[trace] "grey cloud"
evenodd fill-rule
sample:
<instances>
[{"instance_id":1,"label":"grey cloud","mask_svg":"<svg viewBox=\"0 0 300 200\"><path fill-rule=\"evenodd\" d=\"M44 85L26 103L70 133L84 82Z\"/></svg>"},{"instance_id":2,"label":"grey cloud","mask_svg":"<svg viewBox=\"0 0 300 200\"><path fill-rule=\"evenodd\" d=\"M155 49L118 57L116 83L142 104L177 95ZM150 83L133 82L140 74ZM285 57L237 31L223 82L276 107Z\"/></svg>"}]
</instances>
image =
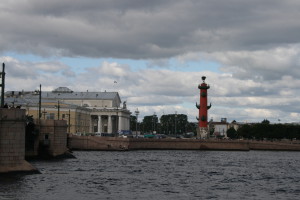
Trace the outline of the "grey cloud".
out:
<instances>
[{"instance_id":1,"label":"grey cloud","mask_svg":"<svg viewBox=\"0 0 300 200\"><path fill-rule=\"evenodd\" d=\"M75 77L76 75L76 73L74 71L70 70L63 70L62 73L63 76L68 77Z\"/></svg>"},{"instance_id":2,"label":"grey cloud","mask_svg":"<svg viewBox=\"0 0 300 200\"><path fill-rule=\"evenodd\" d=\"M213 59L221 64L220 70L227 73L231 73L234 77L238 79L244 80L250 79L257 82L271 83L274 81L279 80L286 76L290 76L296 79L300 79L300 58L299 60L300 50L299 45L289 45L285 46L273 48L264 50L250 51L242 51L216 52L202 56L209 59Z\"/></svg>"},{"instance_id":3,"label":"grey cloud","mask_svg":"<svg viewBox=\"0 0 300 200\"><path fill-rule=\"evenodd\" d=\"M25 66L29 68L30 71L31 67L33 69L38 70L42 72L51 73L57 73L63 71L70 70L69 67L62 63L55 61L51 61L53 62L42 62L30 63L30 66Z\"/></svg>"},{"instance_id":4,"label":"grey cloud","mask_svg":"<svg viewBox=\"0 0 300 200\"><path fill-rule=\"evenodd\" d=\"M195 73L194 76L196 77L192 79L194 83L190 81L189 73L181 72L173 72L169 70L154 70L152 69L142 70L135 72L129 70L128 66L120 65L113 63L102 63L102 65L98 67L86 69L88 71L78 75L77 77L83 81L79 82L85 82L86 86L89 87L92 85L98 85L103 88L110 89L117 89L122 90L123 88L127 91L132 91L127 93L134 94L138 96L150 96L148 95L165 96L174 97L178 96L183 97L193 95L191 91L187 89L192 83L197 90L199 74L197 78ZM117 83L113 84L115 80Z\"/></svg>"},{"instance_id":5,"label":"grey cloud","mask_svg":"<svg viewBox=\"0 0 300 200\"><path fill-rule=\"evenodd\" d=\"M160 95L158 99L157 96L150 95L148 96L137 97L133 97L125 98L132 104L140 106L158 106L171 105L175 105L181 103L182 103L180 99L181 98L176 98L168 96Z\"/></svg>"},{"instance_id":6,"label":"grey cloud","mask_svg":"<svg viewBox=\"0 0 300 200\"><path fill-rule=\"evenodd\" d=\"M2 61L5 63L5 67L6 77L8 77L12 76L18 78L29 79L29 78L37 76L37 72L34 69L30 68L30 63L20 63L18 60L12 59L9 57L2 57ZM2 71L2 66L1 69Z\"/></svg>"},{"instance_id":7,"label":"grey cloud","mask_svg":"<svg viewBox=\"0 0 300 200\"><path fill-rule=\"evenodd\" d=\"M25 2L6 2L0 3L1 18L0 23L5 28L1 30L0 51L8 51L29 52L47 56L47 55L101 57L111 57L141 59L150 58L163 58L176 56L195 51L210 52L225 50L247 50L261 49L298 42L299 38L300 27L297 21L300 17L299 8L300 2L293 0L284 1L276 0L268 0L262 1L258 0L250 1L233 0L219 1L214 0L208 1L189 0L161 1L157 0L153 1L128 0L120 1L102 0L78 1L64 0L46 1L30 0Z\"/></svg>"},{"instance_id":8,"label":"grey cloud","mask_svg":"<svg viewBox=\"0 0 300 200\"><path fill-rule=\"evenodd\" d=\"M52 73L54 74L59 73L66 70L70 70L69 67L59 62L54 61L46 62L21 62L17 60L9 58L10 57L4 57L2 58L6 66L6 69L7 73L11 73L13 76L27 78L31 78L37 76L38 76L38 72L45 73Z\"/></svg>"},{"instance_id":9,"label":"grey cloud","mask_svg":"<svg viewBox=\"0 0 300 200\"><path fill-rule=\"evenodd\" d=\"M74 74L71 69L67 66L59 62L54 61L44 62L26 62L20 61L11 57L0 57L5 64L6 80L5 78L6 84L6 90L19 90L23 89L26 90L32 90L40 84L44 84L47 86L55 87L55 85L53 86L53 82L59 86L63 86L67 85L69 80L70 76L65 77L66 73L70 75Z\"/></svg>"}]
</instances>

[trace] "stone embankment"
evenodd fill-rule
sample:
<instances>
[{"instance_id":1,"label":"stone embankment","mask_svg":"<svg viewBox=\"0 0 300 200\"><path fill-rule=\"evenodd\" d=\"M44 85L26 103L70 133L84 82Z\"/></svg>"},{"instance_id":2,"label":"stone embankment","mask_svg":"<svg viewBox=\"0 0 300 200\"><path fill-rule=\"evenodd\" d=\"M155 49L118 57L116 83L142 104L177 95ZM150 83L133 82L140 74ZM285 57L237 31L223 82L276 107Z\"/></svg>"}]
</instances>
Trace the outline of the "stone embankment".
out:
<instances>
[{"instance_id":1,"label":"stone embankment","mask_svg":"<svg viewBox=\"0 0 300 200\"><path fill-rule=\"evenodd\" d=\"M300 151L300 142L298 141L278 141L274 142L268 141L249 141L249 149L252 150L265 150L282 151Z\"/></svg>"},{"instance_id":2,"label":"stone embankment","mask_svg":"<svg viewBox=\"0 0 300 200\"><path fill-rule=\"evenodd\" d=\"M108 137L86 136L78 136L72 135L68 137L69 142L68 144L70 149L77 150L156 150L222 150L244 151L255 150L266 150L289 151L300 151L300 143L286 142L275 142L259 141L237 140L210 140L188 139L156 139L134 138L124 138Z\"/></svg>"},{"instance_id":3,"label":"stone embankment","mask_svg":"<svg viewBox=\"0 0 300 200\"><path fill-rule=\"evenodd\" d=\"M69 149L74 150L128 150L129 144L129 139L125 138L109 137L86 136L81 136L69 135L68 140L68 145Z\"/></svg>"}]
</instances>

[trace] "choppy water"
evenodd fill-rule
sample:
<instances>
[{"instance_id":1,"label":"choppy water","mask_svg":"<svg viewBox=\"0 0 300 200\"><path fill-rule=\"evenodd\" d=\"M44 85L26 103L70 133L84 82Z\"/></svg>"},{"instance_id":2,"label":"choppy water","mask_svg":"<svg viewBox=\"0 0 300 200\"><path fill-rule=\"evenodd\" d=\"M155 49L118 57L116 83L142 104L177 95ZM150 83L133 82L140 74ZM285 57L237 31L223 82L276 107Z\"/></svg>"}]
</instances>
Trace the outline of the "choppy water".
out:
<instances>
[{"instance_id":1,"label":"choppy water","mask_svg":"<svg viewBox=\"0 0 300 200\"><path fill-rule=\"evenodd\" d=\"M33 200L77 200L86 199L90 200L103 199L157 199L161 200L168 199L266 199L300 199L300 152L279 152L257 151L242 152L228 151L145 151L111 152L93 151L73 152L77 159L69 159L57 161L36 161L30 162L40 170L41 174L0 176L0 199Z\"/></svg>"}]
</instances>

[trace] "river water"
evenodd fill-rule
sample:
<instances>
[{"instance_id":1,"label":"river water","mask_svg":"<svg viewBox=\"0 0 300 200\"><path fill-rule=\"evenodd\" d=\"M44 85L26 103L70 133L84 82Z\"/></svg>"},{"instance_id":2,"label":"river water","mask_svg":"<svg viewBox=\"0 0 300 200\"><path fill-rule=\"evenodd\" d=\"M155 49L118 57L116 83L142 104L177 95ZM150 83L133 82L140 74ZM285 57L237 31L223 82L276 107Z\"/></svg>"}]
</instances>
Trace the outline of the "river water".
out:
<instances>
[{"instance_id":1,"label":"river water","mask_svg":"<svg viewBox=\"0 0 300 200\"><path fill-rule=\"evenodd\" d=\"M179 151L175 150L165 151L155 151L150 151L74 151L75 159L69 159L50 161L32 161L31 163L40 170L41 174L21 175L0 175L0 200L83 200L110 199L114 200L143 199L167 200L172 199L251 199L300 199L300 152L243 151Z\"/></svg>"}]
</instances>

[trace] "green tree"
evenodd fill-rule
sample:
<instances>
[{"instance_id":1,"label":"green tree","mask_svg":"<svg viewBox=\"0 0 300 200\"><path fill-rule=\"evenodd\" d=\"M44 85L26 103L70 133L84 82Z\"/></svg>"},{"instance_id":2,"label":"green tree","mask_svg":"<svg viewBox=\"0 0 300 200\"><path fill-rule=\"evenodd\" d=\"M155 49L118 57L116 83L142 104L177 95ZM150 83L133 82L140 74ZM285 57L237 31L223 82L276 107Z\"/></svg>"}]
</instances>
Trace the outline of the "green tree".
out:
<instances>
[{"instance_id":1,"label":"green tree","mask_svg":"<svg viewBox=\"0 0 300 200\"><path fill-rule=\"evenodd\" d=\"M242 126L237 130L237 136L240 138L249 138L253 137L251 135L251 126L247 124L246 124Z\"/></svg>"},{"instance_id":2,"label":"green tree","mask_svg":"<svg viewBox=\"0 0 300 200\"><path fill-rule=\"evenodd\" d=\"M260 123L265 124L270 124L270 121L266 119L265 119Z\"/></svg>"},{"instance_id":3,"label":"green tree","mask_svg":"<svg viewBox=\"0 0 300 200\"><path fill-rule=\"evenodd\" d=\"M157 115L151 115L149 116L145 116L143 119L143 131L147 133L147 132L150 133L151 133L158 130L157 127L158 129L158 119Z\"/></svg>"},{"instance_id":4,"label":"green tree","mask_svg":"<svg viewBox=\"0 0 300 200\"><path fill-rule=\"evenodd\" d=\"M259 139L284 139L282 138L290 139L297 138L295 139L300 139L300 127L299 125L287 124L270 124L269 120L265 120L261 123L251 125L247 125L247 124L240 127L237 132L238 137L240 137L252 139L252 138Z\"/></svg>"},{"instance_id":5,"label":"green tree","mask_svg":"<svg viewBox=\"0 0 300 200\"><path fill-rule=\"evenodd\" d=\"M228 129L227 132L227 137L231 138L232 139L236 139L237 137L237 131L232 127Z\"/></svg>"},{"instance_id":6,"label":"green tree","mask_svg":"<svg viewBox=\"0 0 300 200\"><path fill-rule=\"evenodd\" d=\"M130 115L130 130L132 131L136 131L136 121L137 123L136 119L137 120L136 116L132 115Z\"/></svg>"},{"instance_id":7,"label":"green tree","mask_svg":"<svg viewBox=\"0 0 300 200\"><path fill-rule=\"evenodd\" d=\"M187 132L188 128L188 126L187 115L181 114L170 114L168 115L162 115L160 119L161 125L161 133L168 134L177 135L181 135Z\"/></svg>"},{"instance_id":8,"label":"green tree","mask_svg":"<svg viewBox=\"0 0 300 200\"><path fill-rule=\"evenodd\" d=\"M188 122L187 124L187 128L186 132L193 132L195 136L197 133L196 127L198 126L198 123L192 122Z\"/></svg>"}]
</instances>

